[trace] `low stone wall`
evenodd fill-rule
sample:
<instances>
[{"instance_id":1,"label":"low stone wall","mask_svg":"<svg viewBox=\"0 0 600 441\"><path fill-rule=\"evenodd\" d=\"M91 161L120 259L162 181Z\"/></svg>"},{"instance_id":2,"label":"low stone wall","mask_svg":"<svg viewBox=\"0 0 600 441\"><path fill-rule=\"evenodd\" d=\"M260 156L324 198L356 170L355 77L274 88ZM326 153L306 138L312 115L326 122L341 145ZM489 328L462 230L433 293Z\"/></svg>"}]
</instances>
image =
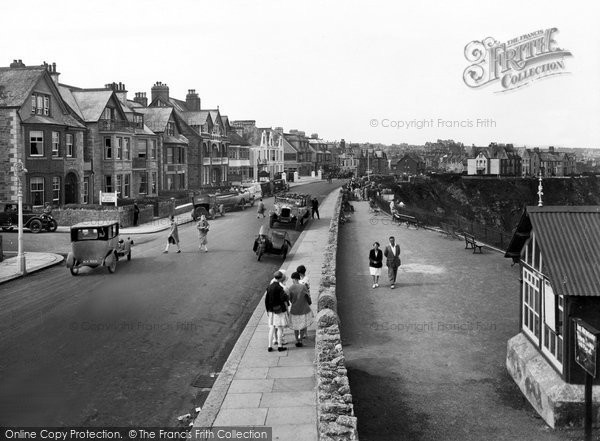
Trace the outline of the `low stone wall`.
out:
<instances>
[{"instance_id":1,"label":"low stone wall","mask_svg":"<svg viewBox=\"0 0 600 441\"><path fill-rule=\"evenodd\" d=\"M133 205L121 207L105 207L97 209L74 208L58 209L53 210L52 214L59 226L71 226L83 222L114 221L119 221L122 228L132 226L133 224ZM154 217L154 208L151 206L139 206L140 210L138 220L138 224L140 224L152 221Z\"/></svg>"},{"instance_id":2,"label":"low stone wall","mask_svg":"<svg viewBox=\"0 0 600 441\"><path fill-rule=\"evenodd\" d=\"M318 305L316 339L315 349L316 353L318 433L320 441L343 441L358 440L357 425L357 419L354 415L352 399L342 346L337 308L336 286L336 259L339 218L342 196L341 191L336 202L329 230L324 262L322 267L318 298Z\"/></svg>"}]
</instances>

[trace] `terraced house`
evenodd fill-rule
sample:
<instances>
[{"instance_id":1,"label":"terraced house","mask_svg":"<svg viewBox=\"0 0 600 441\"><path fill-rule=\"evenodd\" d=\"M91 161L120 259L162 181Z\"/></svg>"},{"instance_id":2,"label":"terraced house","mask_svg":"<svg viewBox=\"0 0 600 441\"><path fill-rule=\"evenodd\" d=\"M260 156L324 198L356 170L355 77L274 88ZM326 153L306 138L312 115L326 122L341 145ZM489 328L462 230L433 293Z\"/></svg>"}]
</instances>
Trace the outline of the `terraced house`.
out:
<instances>
[{"instance_id":1,"label":"terraced house","mask_svg":"<svg viewBox=\"0 0 600 441\"><path fill-rule=\"evenodd\" d=\"M84 137L86 128L80 116L74 111L61 95L58 83L58 74L55 64L27 67L21 60L15 61L8 67L0 68L0 182L0 200L13 200L17 198L18 180L12 169L16 161L22 161L27 171L22 180L24 201L38 206L48 202L54 205L60 205L66 203L77 203L86 198L86 189L81 184L84 179L89 179L91 168L90 158L86 158L84 151Z\"/></svg>"}]
</instances>

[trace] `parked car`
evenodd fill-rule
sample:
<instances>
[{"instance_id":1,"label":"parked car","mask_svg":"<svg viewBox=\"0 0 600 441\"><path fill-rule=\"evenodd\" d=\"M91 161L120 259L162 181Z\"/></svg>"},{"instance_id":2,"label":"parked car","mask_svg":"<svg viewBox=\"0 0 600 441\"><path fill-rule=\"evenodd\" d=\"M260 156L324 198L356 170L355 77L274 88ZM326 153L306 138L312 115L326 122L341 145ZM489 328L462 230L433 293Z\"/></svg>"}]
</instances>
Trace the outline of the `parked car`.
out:
<instances>
[{"instance_id":1,"label":"parked car","mask_svg":"<svg viewBox=\"0 0 600 441\"><path fill-rule=\"evenodd\" d=\"M303 225L305 220L308 220L310 211L311 201L311 196L307 194L285 193L286 194L276 195L273 206L270 211L269 216L269 223L270 227L273 227L275 223L288 224L294 224L297 231Z\"/></svg>"},{"instance_id":2,"label":"parked car","mask_svg":"<svg viewBox=\"0 0 600 441\"><path fill-rule=\"evenodd\" d=\"M251 197L249 191L233 191L223 192L214 194L216 201L218 205L223 205L224 211L230 211L234 209L239 208L243 210L246 208L246 204L250 203L252 205L254 204L254 200Z\"/></svg>"},{"instance_id":3,"label":"parked car","mask_svg":"<svg viewBox=\"0 0 600 441\"><path fill-rule=\"evenodd\" d=\"M66 265L73 276L79 275L79 269L85 266L94 268L100 266L106 267L111 274L115 272L118 259L126 256L127 260L131 260L131 249L133 242L129 237L125 240L119 237L119 225L118 221L100 221L98 222L83 222L72 226L70 231L72 251L67 255Z\"/></svg>"},{"instance_id":4,"label":"parked car","mask_svg":"<svg viewBox=\"0 0 600 441\"><path fill-rule=\"evenodd\" d=\"M201 215L205 215L209 219L214 219L218 215L223 216L225 212L223 204L217 203L216 196L207 194L203 194L194 196L193 201L194 210L192 211L192 217L195 222Z\"/></svg>"},{"instance_id":5,"label":"parked car","mask_svg":"<svg viewBox=\"0 0 600 441\"><path fill-rule=\"evenodd\" d=\"M23 220L23 227L28 229L33 233L38 233L44 230L51 232L56 231L58 225L55 219L49 214L44 213L40 211L34 211L32 204L22 204ZM9 231L18 228L18 203L13 201L9 201L7 202L0 202L0 227L5 231Z\"/></svg>"},{"instance_id":6,"label":"parked car","mask_svg":"<svg viewBox=\"0 0 600 441\"><path fill-rule=\"evenodd\" d=\"M254 202L255 201L263 197L263 194L261 184L256 182L252 182L254 183L248 183L242 184L242 188L246 190L250 195L250 196Z\"/></svg>"},{"instance_id":7,"label":"parked car","mask_svg":"<svg viewBox=\"0 0 600 441\"><path fill-rule=\"evenodd\" d=\"M272 181L273 189L273 193L276 194L282 192L286 192L290 189L289 185L286 180L280 179L276 179Z\"/></svg>"}]
</instances>

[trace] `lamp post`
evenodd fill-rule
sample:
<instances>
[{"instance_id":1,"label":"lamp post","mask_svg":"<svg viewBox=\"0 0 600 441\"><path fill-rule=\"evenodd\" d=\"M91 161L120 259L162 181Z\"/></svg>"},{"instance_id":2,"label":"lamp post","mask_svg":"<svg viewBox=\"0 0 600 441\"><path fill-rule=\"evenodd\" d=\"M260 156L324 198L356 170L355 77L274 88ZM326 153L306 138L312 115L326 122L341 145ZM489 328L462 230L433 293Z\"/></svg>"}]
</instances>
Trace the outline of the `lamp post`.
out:
<instances>
[{"instance_id":1,"label":"lamp post","mask_svg":"<svg viewBox=\"0 0 600 441\"><path fill-rule=\"evenodd\" d=\"M23 165L22 161L18 161L13 165L13 170L17 179L17 188L18 210L18 239L17 268L18 273L24 275L27 273L26 268L26 261L23 249L23 223L22 200L22 180L23 174L27 172Z\"/></svg>"}]
</instances>

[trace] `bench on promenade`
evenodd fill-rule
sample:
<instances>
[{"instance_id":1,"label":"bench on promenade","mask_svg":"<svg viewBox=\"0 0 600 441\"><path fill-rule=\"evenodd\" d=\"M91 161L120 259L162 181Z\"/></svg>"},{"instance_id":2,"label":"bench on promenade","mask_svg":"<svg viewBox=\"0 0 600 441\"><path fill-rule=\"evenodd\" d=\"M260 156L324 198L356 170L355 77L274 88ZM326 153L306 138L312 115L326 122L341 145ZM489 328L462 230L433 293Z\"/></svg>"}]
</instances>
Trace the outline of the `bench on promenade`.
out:
<instances>
[{"instance_id":1,"label":"bench on promenade","mask_svg":"<svg viewBox=\"0 0 600 441\"><path fill-rule=\"evenodd\" d=\"M444 234L446 238L459 238L458 231L457 227L451 224L444 223L440 223L441 227L440 233Z\"/></svg>"},{"instance_id":2,"label":"bench on promenade","mask_svg":"<svg viewBox=\"0 0 600 441\"><path fill-rule=\"evenodd\" d=\"M466 244L465 249L473 249L473 253L476 253L476 250L479 249L479 251L482 255L482 248L484 244L477 242L474 236L468 233L464 232L463 235L464 235L465 243Z\"/></svg>"},{"instance_id":3,"label":"bench on promenade","mask_svg":"<svg viewBox=\"0 0 600 441\"><path fill-rule=\"evenodd\" d=\"M406 223L406 227L408 228L412 225L416 227L418 230L419 226L419 223L417 219L413 216L406 215L395 212L393 214L393 220L397 222L398 224L402 223Z\"/></svg>"}]
</instances>

